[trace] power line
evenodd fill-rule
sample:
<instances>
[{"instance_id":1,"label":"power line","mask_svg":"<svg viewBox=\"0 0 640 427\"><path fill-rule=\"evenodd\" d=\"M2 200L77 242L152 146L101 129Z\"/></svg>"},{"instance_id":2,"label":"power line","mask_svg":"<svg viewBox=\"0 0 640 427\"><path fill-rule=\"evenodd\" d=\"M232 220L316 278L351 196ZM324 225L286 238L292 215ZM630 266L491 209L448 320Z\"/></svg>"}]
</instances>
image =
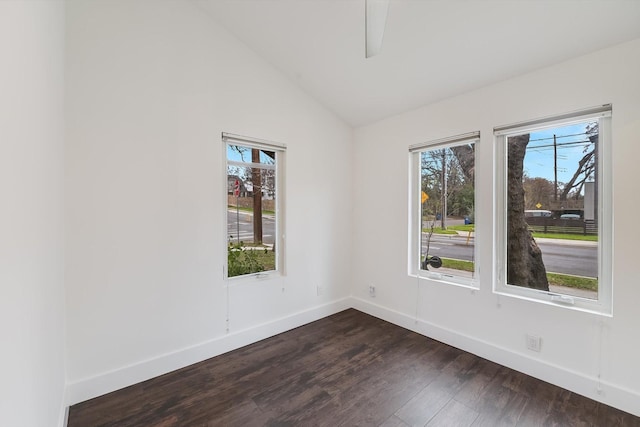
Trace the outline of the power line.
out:
<instances>
[{"instance_id":1,"label":"power line","mask_svg":"<svg viewBox=\"0 0 640 427\"><path fill-rule=\"evenodd\" d=\"M577 145L585 145L592 143L592 141L574 141L572 142L558 143L556 147L561 148L566 146ZM536 150L542 148L553 148L555 144L548 144L546 145L540 145L531 147L527 147L527 149ZM567 147L565 148L569 148L571 147Z\"/></svg>"},{"instance_id":2,"label":"power line","mask_svg":"<svg viewBox=\"0 0 640 427\"><path fill-rule=\"evenodd\" d=\"M565 135L561 135L556 137L556 139L571 137L576 136L588 135L587 131L582 133L573 134ZM531 139L530 142L548 140L552 140L554 139L552 135L551 137L541 138L535 139Z\"/></svg>"}]
</instances>

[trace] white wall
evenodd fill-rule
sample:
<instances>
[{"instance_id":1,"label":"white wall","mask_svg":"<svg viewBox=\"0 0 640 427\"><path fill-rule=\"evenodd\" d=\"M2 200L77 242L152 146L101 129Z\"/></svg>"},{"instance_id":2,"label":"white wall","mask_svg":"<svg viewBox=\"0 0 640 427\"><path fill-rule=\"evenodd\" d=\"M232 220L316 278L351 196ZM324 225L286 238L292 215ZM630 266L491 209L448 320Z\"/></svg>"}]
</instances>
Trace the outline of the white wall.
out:
<instances>
[{"instance_id":1,"label":"white wall","mask_svg":"<svg viewBox=\"0 0 640 427\"><path fill-rule=\"evenodd\" d=\"M71 1L67 6L66 94L67 98L66 245L69 404L137 382L315 319L346 306L349 293L351 229L351 129L293 85L188 1ZM222 131L286 143L286 257L288 273L283 279L244 282L229 288L230 334L226 334L226 292L221 270L226 261L225 242L226 177L221 137ZM323 287L323 295L317 295L316 286Z\"/></svg>"},{"instance_id":2,"label":"white wall","mask_svg":"<svg viewBox=\"0 0 640 427\"><path fill-rule=\"evenodd\" d=\"M640 347L637 342L640 326L637 306L640 296L636 270L640 230L637 225L637 161L640 157L640 39L570 61L357 129L355 133L354 181L358 191L355 196L353 246L361 249L354 252L353 284L357 307L559 385L640 415ZM492 293L493 242L493 127L597 105L613 103L614 225L614 318L608 318L506 297L499 298ZM482 136L477 148L477 237L480 290L475 291L424 280L418 290L417 279L407 276L407 223L408 145L478 130ZM543 349L540 354L525 350L525 333L535 333L543 337ZM378 287L375 299L368 296L366 290L369 283ZM596 393L597 375L601 374L603 392Z\"/></svg>"},{"instance_id":3,"label":"white wall","mask_svg":"<svg viewBox=\"0 0 640 427\"><path fill-rule=\"evenodd\" d=\"M48 427L62 424L64 417L64 323L63 242L64 238L63 203L64 126L63 107L64 4L56 1L1 1L0 6L0 166L0 194L2 198L0 213L0 333L2 341L0 356L0 424L8 426Z\"/></svg>"}]
</instances>

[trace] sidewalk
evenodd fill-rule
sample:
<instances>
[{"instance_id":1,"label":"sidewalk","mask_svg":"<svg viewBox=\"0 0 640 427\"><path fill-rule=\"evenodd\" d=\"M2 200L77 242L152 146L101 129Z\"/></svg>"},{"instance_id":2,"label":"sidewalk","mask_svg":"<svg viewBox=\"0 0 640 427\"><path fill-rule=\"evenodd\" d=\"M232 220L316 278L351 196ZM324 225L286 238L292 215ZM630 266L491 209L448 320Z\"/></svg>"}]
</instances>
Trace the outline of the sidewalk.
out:
<instances>
[{"instance_id":1,"label":"sidewalk","mask_svg":"<svg viewBox=\"0 0 640 427\"><path fill-rule=\"evenodd\" d=\"M598 247L598 242L591 241L577 240L564 239L544 238L535 238L535 241L539 243L545 243L568 246ZM456 230L457 236L458 237L468 238L473 239L475 238L475 232L470 233L466 231L460 231ZM447 236L446 234L441 236ZM450 236L455 236L453 235L447 235Z\"/></svg>"},{"instance_id":2,"label":"sidewalk","mask_svg":"<svg viewBox=\"0 0 640 427\"><path fill-rule=\"evenodd\" d=\"M598 242L578 240L559 239L545 238L535 238L535 241L541 243L552 243L557 245L570 246L577 246L594 247L598 247Z\"/></svg>"},{"instance_id":3,"label":"sidewalk","mask_svg":"<svg viewBox=\"0 0 640 427\"><path fill-rule=\"evenodd\" d=\"M232 207L228 206L227 208L228 212L235 215L236 213L240 215L244 215L248 216L253 217L254 214L253 211L247 211L242 209L236 210L235 206ZM275 215L262 212L262 217L268 219L275 220Z\"/></svg>"}]
</instances>

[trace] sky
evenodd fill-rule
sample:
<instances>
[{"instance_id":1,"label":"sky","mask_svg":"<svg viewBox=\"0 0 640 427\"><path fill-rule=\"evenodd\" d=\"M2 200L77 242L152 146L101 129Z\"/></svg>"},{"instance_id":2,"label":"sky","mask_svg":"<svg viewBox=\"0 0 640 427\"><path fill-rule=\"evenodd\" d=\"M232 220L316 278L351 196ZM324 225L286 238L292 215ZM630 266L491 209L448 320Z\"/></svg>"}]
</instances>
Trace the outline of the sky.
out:
<instances>
[{"instance_id":1,"label":"sky","mask_svg":"<svg viewBox=\"0 0 640 427\"><path fill-rule=\"evenodd\" d=\"M553 135L556 134L557 152L558 183L567 183L571 178L577 169L579 160L584 156L586 147L591 145L585 132L586 126L589 122L537 131L530 134L530 139L524 161L524 171L530 178L541 177L554 182L554 158Z\"/></svg>"},{"instance_id":2,"label":"sky","mask_svg":"<svg viewBox=\"0 0 640 427\"><path fill-rule=\"evenodd\" d=\"M579 160L584 156L584 149L588 144L588 137L585 133L586 125L591 122L583 122L583 123L531 132L524 163L524 171L530 178L541 177L554 182L554 158L553 135L556 135L557 150L558 182L565 183L569 181L577 168ZM229 160L251 162L251 153L249 149L243 154L243 160L239 152L228 145L227 150L227 156ZM261 152L261 163L273 164L273 160Z\"/></svg>"},{"instance_id":3,"label":"sky","mask_svg":"<svg viewBox=\"0 0 640 427\"><path fill-rule=\"evenodd\" d=\"M227 160L250 163L252 154L251 153L251 149L246 147L240 147L243 148L242 153L238 150L232 147L239 147L237 146L227 145ZM232 175L243 176L247 169L232 165L229 165L227 169L227 174ZM272 165L275 163L273 159L268 156L262 151L260 151L260 163L268 165Z\"/></svg>"},{"instance_id":4,"label":"sky","mask_svg":"<svg viewBox=\"0 0 640 427\"><path fill-rule=\"evenodd\" d=\"M238 146L227 145L227 159L229 160L247 162L251 162L251 149L246 147ZM265 155L263 151L260 151L260 163L270 164L274 163L272 159ZM240 153L237 149L231 147L239 147L244 149L242 155Z\"/></svg>"}]
</instances>

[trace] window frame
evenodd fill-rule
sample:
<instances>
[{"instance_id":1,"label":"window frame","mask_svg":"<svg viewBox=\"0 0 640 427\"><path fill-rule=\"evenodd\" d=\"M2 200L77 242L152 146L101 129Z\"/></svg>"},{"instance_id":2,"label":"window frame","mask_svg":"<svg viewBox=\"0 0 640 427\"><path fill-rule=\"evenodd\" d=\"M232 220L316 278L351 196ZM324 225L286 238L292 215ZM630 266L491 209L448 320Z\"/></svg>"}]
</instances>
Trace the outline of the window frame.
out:
<instances>
[{"instance_id":1,"label":"window frame","mask_svg":"<svg viewBox=\"0 0 640 427\"><path fill-rule=\"evenodd\" d=\"M285 266L285 229L284 225L285 185L285 171L286 145L261 139L222 132L223 169L224 201L222 205L224 210L223 216L224 220L224 249L223 278L230 281L259 280L281 277L286 275ZM228 204L228 173L229 161L227 151L230 144L250 148L275 152L275 192L276 196L275 205L275 224L274 241L276 249L275 260L275 269L267 271L258 272L229 277L228 272L228 223L229 219Z\"/></svg>"},{"instance_id":2,"label":"window frame","mask_svg":"<svg viewBox=\"0 0 640 427\"><path fill-rule=\"evenodd\" d=\"M477 165L478 144L480 143L480 132L476 131L412 145L409 148L409 191L408 198L409 202L408 235L409 246L408 251L408 276L423 279L428 279L445 284L460 286L475 290L479 288L479 267L477 255L478 246L474 240L473 256L474 262L474 271L471 278L438 272L437 270L424 270L421 265L422 235L421 225L422 207L421 194L422 190L421 179L421 153L436 149L444 149L465 144L474 143L474 161ZM477 191L476 191L478 175L477 172L474 176L474 222L477 223Z\"/></svg>"},{"instance_id":3,"label":"window frame","mask_svg":"<svg viewBox=\"0 0 640 427\"><path fill-rule=\"evenodd\" d=\"M613 199L612 154L612 104L605 105L494 128L494 144L495 162L494 174L495 192L494 219L494 253L496 262L494 262L494 283L493 290L495 294L527 300L575 310L593 313L606 316L612 316L613 278L612 272L613 250ZM580 123L590 120L598 121L599 129L597 166L598 174L598 291L596 300L549 291L544 291L508 284L506 280L507 262L506 214L507 200L507 141L510 136Z\"/></svg>"}]
</instances>

